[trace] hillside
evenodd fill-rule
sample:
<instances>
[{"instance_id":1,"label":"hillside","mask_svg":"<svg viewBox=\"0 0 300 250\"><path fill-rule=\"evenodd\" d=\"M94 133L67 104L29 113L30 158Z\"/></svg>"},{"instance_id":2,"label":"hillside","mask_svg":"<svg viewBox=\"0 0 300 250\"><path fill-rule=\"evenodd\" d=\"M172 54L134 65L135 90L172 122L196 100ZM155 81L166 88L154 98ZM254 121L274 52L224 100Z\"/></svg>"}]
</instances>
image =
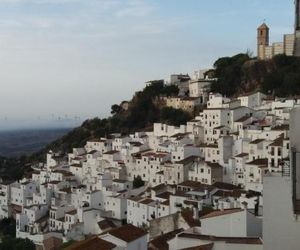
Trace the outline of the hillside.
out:
<instances>
[{"instance_id":1,"label":"hillside","mask_svg":"<svg viewBox=\"0 0 300 250\"><path fill-rule=\"evenodd\" d=\"M51 143L40 151L29 156L23 156L19 158L0 158L0 177L5 177L5 179L18 179L24 174L24 170L29 169L30 163L45 160L45 155L50 149L56 151L70 152L74 148L84 146L87 140L107 136L112 133L128 134L132 132L152 128L153 122L161 122L176 125L184 124L192 118L191 115L181 110L157 106L154 101L155 97L162 95L169 96L177 95L179 91L178 86L165 85L163 80L149 82L149 83L143 90L135 93L132 99L129 103L128 109L123 109L122 105L116 104L112 105L111 116L103 119L97 118L87 120L79 127L74 129L64 136L57 140ZM218 59L214 65L214 70L209 72L218 80L212 84L212 92L218 92L224 95L232 97L259 90L265 93L281 97L299 95L300 93L300 58L292 57L281 55L267 61L259 61L250 57L248 54L239 54L232 57L226 57Z\"/></svg>"},{"instance_id":2,"label":"hillside","mask_svg":"<svg viewBox=\"0 0 300 250\"><path fill-rule=\"evenodd\" d=\"M84 145L87 139L106 136L111 133L120 133L125 134L147 128L151 127L154 122L163 122L174 125L180 125L192 118L188 113L170 108L165 108L157 107L153 102L154 97L162 95L169 96L177 95L179 90L176 86L165 85L163 80L151 81L142 91L136 92L129 104L128 110L123 110L121 106L116 104L112 105L112 114L109 118L103 119L96 118L85 121L81 126L73 130L65 136L49 145L43 150L37 154L33 155L31 159L41 159L46 151L50 149L66 151L70 151L74 147L80 147ZM219 79L212 85L212 92L218 92L231 97L259 90L267 94L271 94L282 97L300 94L300 58L290 57L283 55L276 56L272 60L264 61L259 61L251 57L247 54L239 54L232 57L226 57L218 59L214 64L213 76Z\"/></svg>"},{"instance_id":3,"label":"hillside","mask_svg":"<svg viewBox=\"0 0 300 250\"><path fill-rule=\"evenodd\" d=\"M41 161L45 161L45 154L50 150L67 152L71 152L72 148L80 147L84 146L87 140L95 138L105 137L112 133L117 133L126 134L143 129L152 128L152 124L155 122L162 122L174 125L179 125L185 123L192 118L191 115L181 110L164 107L158 107L154 101L155 97L162 95L169 96L178 95L179 87L173 86L165 85L163 80L150 82L143 90L135 93L129 104L128 110L124 110L121 106L116 104L112 105L111 116L103 119L95 118L87 120L79 127L72 130L65 135L51 143L41 150L31 155L18 158L0 158L0 177L5 177L5 179L19 179L23 174L25 169L29 170L30 163Z\"/></svg>"},{"instance_id":4,"label":"hillside","mask_svg":"<svg viewBox=\"0 0 300 250\"><path fill-rule=\"evenodd\" d=\"M282 97L292 96L300 94L300 58L282 55L275 56L273 59L264 61L259 61L250 57L248 54L239 54L232 57L225 57L217 60L214 65L215 70L213 75L219 80L213 84L212 92L218 92L231 97L259 90L266 94L271 94L275 96Z\"/></svg>"}]
</instances>

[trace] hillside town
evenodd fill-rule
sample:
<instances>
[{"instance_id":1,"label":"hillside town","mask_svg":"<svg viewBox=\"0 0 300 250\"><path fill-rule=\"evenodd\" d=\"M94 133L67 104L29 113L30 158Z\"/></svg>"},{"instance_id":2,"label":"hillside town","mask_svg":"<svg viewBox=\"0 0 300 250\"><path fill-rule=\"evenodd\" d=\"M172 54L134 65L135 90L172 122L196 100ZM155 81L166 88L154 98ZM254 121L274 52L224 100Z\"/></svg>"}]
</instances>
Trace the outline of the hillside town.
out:
<instances>
[{"instance_id":1,"label":"hillside town","mask_svg":"<svg viewBox=\"0 0 300 250\"><path fill-rule=\"evenodd\" d=\"M32 241L38 250L78 249L123 250L241 250L266 250L299 249L300 219L300 96L280 97L264 94L258 90L231 98L212 91L212 85L217 80L210 69L196 71L192 74L172 74L165 85L178 87L179 93L175 96L157 95L152 101L158 106L182 110L194 118L179 126L155 122L152 127L129 134L115 133L88 140L84 147L73 148L71 152L49 150L43 162L32 163L29 172L21 180L15 181L0 180L0 220L11 218L16 221L16 237ZM258 28L257 60L268 60L279 54L300 56L300 0L296 4L296 32L284 36L284 42L269 44L269 28L265 23ZM129 109L131 101L123 101L120 105L123 111Z\"/></svg>"},{"instance_id":2,"label":"hillside town","mask_svg":"<svg viewBox=\"0 0 300 250\"><path fill-rule=\"evenodd\" d=\"M129 135L111 134L104 138L95 138L87 142L84 148L74 148L71 153L49 151L45 162L33 165L31 175L17 182L9 183L2 181L0 187L0 218L16 218L16 237L32 240L39 249L57 249L65 242L77 242L65 249L126 249L130 250L151 249L277 249L268 247L279 241L278 245L287 244L294 233L296 242L300 227L297 217L300 212L296 172L292 167L298 159L296 154L292 156L294 163L290 163L291 149L299 148L299 140L295 134L299 133L297 123L300 113L300 98L276 98L257 92L231 99L210 91L211 80L203 71L199 71L190 79L181 75L172 76L170 84L177 84L182 93L189 93L188 97L172 97L163 100L165 105L188 110L198 105L203 109L190 121L178 127L155 122L151 131L140 131Z\"/></svg>"}]
</instances>

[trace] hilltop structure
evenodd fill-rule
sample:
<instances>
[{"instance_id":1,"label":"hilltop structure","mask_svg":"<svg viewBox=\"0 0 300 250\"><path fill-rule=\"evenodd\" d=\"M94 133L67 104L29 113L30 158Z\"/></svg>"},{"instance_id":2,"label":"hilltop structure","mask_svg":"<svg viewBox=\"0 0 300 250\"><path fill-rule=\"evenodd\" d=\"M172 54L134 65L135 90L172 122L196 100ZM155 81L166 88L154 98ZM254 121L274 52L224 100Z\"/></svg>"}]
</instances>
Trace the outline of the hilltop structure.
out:
<instances>
[{"instance_id":1,"label":"hilltop structure","mask_svg":"<svg viewBox=\"0 0 300 250\"><path fill-rule=\"evenodd\" d=\"M294 55L295 34L285 34L283 37L283 42L275 42L271 44L270 43L269 38L269 34L270 30L266 23L264 23L258 27L257 32L257 53L258 59L263 60L271 59L272 58L276 55L283 54L290 56Z\"/></svg>"},{"instance_id":2,"label":"hilltop structure","mask_svg":"<svg viewBox=\"0 0 300 250\"><path fill-rule=\"evenodd\" d=\"M300 56L300 0L295 0L295 32L291 34L284 34L282 42L275 42L270 45L269 36L270 29L265 22L257 28L257 55L258 59L262 60L266 60L270 59L279 54L284 54L288 56Z\"/></svg>"}]
</instances>

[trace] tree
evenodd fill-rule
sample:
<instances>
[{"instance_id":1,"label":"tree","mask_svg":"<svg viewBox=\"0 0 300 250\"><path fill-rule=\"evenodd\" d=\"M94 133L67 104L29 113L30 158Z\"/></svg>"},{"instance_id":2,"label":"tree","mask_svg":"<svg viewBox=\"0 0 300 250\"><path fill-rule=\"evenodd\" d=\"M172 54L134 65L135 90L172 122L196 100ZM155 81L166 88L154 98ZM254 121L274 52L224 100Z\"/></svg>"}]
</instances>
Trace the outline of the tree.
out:
<instances>
[{"instance_id":1,"label":"tree","mask_svg":"<svg viewBox=\"0 0 300 250\"><path fill-rule=\"evenodd\" d=\"M160 121L166 123L170 125L178 126L182 124L184 124L192 118L190 114L180 109L175 109L171 107L164 107L163 109L162 107Z\"/></svg>"},{"instance_id":2,"label":"tree","mask_svg":"<svg viewBox=\"0 0 300 250\"><path fill-rule=\"evenodd\" d=\"M224 57L219 59L214 63L215 71L215 77L218 79L217 82L212 85L212 92L218 92L224 95L231 96L237 93L240 87L242 81L243 75L243 67L245 63L251 59L248 54L238 54L232 57Z\"/></svg>"},{"instance_id":3,"label":"tree","mask_svg":"<svg viewBox=\"0 0 300 250\"><path fill-rule=\"evenodd\" d=\"M16 224L15 220L9 218L5 218L0 221L0 234L3 235L7 235L13 237L17 236L16 235Z\"/></svg>"},{"instance_id":4,"label":"tree","mask_svg":"<svg viewBox=\"0 0 300 250\"><path fill-rule=\"evenodd\" d=\"M134 188L138 188L144 186L145 183L142 179L140 175L138 175L138 176L134 178L133 182L133 186Z\"/></svg>"},{"instance_id":5,"label":"tree","mask_svg":"<svg viewBox=\"0 0 300 250\"><path fill-rule=\"evenodd\" d=\"M34 243L28 239L26 239L14 238L10 236L6 236L2 237L0 245L0 250L9 250L7 249L14 250L35 250L36 248Z\"/></svg>"},{"instance_id":6,"label":"tree","mask_svg":"<svg viewBox=\"0 0 300 250\"><path fill-rule=\"evenodd\" d=\"M115 104L111 106L111 114L117 114L121 112L122 111L122 107L119 105Z\"/></svg>"}]
</instances>

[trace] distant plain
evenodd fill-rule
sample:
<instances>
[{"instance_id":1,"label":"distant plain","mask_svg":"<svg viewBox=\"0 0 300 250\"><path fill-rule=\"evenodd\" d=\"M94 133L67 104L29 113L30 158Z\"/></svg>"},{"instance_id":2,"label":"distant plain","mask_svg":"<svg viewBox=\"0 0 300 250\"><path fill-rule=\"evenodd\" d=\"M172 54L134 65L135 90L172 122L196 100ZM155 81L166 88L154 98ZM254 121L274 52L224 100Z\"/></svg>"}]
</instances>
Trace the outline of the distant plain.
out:
<instances>
[{"instance_id":1,"label":"distant plain","mask_svg":"<svg viewBox=\"0 0 300 250\"><path fill-rule=\"evenodd\" d=\"M28 129L8 131L0 131L0 156L11 157L16 157L27 154L27 155L38 151L48 144L52 142L66 134L72 129L70 128L63 128L59 129L57 128L53 129Z\"/></svg>"}]
</instances>

